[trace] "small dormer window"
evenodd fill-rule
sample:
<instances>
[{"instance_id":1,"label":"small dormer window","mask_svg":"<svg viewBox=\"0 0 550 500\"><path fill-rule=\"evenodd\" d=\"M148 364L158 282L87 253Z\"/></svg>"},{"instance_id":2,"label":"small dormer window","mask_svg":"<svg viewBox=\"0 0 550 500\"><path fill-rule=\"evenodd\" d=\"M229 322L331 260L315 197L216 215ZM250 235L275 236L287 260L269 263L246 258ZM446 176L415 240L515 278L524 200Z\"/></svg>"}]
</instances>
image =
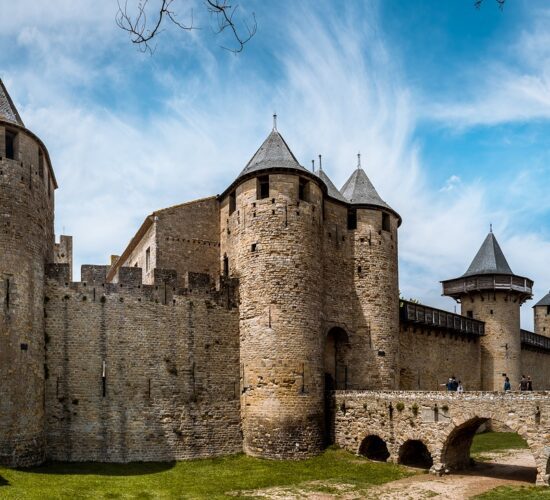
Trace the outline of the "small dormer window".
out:
<instances>
[{"instance_id":1,"label":"small dormer window","mask_svg":"<svg viewBox=\"0 0 550 500\"><path fill-rule=\"evenodd\" d=\"M385 231L389 231L391 230L390 221L390 217L388 213L383 212L382 215L382 229Z\"/></svg>"},{"instance_id":2,"label":"small dormer window","mask_svg":"<svg viewBox=\"0 0 550 500\"><path fill-rule=\"evenodd\" d=\"M9 159L15 159L15 146L17 134L11 131L6 129L5 132L5 145L6 157Z\"/></svg>"},{"instance_id":3,"label":"small dormer window","mask_svg":"<svg viewBox=\"0 0 550 500\"><path fill-rule=\"evenodd\" d=\"M269 198L270 187L269 184L269 176L265 175L267 176L262 176L258 177L257 182L257 199L262 199Z\"/></svg>"},{"instance_id":4,"label":"small dormer window","mask_svg":"<svg viewBox=\"0 0 550 500\"><path fill-rule=\"evenodd\" d=\"M350 208L349 210L348 208L347 222L347 226L348 230L353 230L357 229L357 213L356 209L352 208Z\"/></svg>"},{"instance_id":5,"label":"small dormer window","mask_svg":"<svg viewBox=\"0 0 550 500\"><path fill-rule=\"evenodd\" d=\"M231 215L236 209L236 191L234 191L230 193L229 198L229 215Z\"/></svg>"}]
</instances>

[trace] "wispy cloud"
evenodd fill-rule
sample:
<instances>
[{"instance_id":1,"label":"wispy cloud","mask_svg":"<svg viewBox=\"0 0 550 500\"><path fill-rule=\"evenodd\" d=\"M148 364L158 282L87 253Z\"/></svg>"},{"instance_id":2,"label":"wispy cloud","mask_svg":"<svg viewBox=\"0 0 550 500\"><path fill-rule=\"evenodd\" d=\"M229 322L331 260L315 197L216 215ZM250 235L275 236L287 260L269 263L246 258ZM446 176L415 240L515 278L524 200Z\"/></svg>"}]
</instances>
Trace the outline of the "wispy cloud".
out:
<instances>
[{"instance_id":1,"label":"wispy cloud","mask_svg":"<svg viewBox=\"0 0 550 500\"><path fill-rule=\"evenodd\" d=\"M302 163L308 167L311 159L323 153L325 168L337 185L342 185L354 168L358 150L363 154L363 165L382 197L404 217L400 235L400 281L403 294L452 309L453 303L440 297L439 281L463 273L492 223L514 270L550 284L550 275L541 269L550 244L541 231L522 231L511 223L514 211L522 210L520 191L513 206L503 206L497 194L476 180L452 175L443 186L434 184L421 145L416 138L417 123L427 117L402 69L398 47L389 46L377 2L336 4L317 1L315 10L303 5L289 9L272 5L263 8L266 16L280 18L284 9L285 23L261 24L257 40L238 58L207 44L201 34L191 33L187 50L176 53L173 44L163 45L153 58L136 52L114 26L112 2L72 2L58 0L55 9L50 2L25 18L29 5L18 1L10 25L0 18L1 45L19 53L21 64L0 55L0 66L28 126L44 139L52 154L61 187L57 194L57 231L75 235L76 264L106 262L109 253L120 253L146 214L158 208L222 191L236 176L270 130L270 115L275 109L280 117L279 128ZM494 84L493 101L487 102L490 84L471 90L471 100L459 105L443 101L429 109L431 119L446 123L494 123L493 109L515 86ZM537 46L544 50L543 43L524 34L517 47ZM536 179L525 173L520 182L536 185ZM503 116L522 106L518 99ZM512 189L503 182L498 193ZM497 70L509 76L512 72L504 67Z\"/></svg>"}]
</instances>

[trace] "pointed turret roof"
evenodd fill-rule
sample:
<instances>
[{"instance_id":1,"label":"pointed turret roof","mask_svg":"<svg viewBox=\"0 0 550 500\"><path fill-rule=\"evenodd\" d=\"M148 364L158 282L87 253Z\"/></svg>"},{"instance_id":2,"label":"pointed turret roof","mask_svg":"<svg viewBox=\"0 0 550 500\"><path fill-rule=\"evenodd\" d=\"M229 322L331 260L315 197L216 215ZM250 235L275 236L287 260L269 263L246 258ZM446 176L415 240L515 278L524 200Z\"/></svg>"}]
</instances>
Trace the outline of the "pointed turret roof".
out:
<instances>
[{"instance_id":1,"label":"pointed turret roof","mask_svg":"<svg viewBox=\"0 0 550 500\"><path fill-rule=\"evenodd\" d=\"M534 307L541 306L550 306L550 293L547 294L547 295L543 297L540 301L535 304Z\"/></svg>"},{"instance_id":2,"label":"pointed turret roof","mask_svg":"<svg viewBox=\"0 0 550 500\"><path fill-rule=\"evenodd\" d=\"M382 200L364 170L359 165L344 185L340 191L341 193L351 204L372 205L392 210L388 204Z\"/></svg>"},{"instance_id":3,"label":"pointed turret roof","mask_svg":"<svg viewBox=\"0 0 550 500\"><path fill-rule=\"evenodd\" d=\"M0 120L4 120L9 121L16 124L24 127L23 122L8 92L1 79L0 80Z\"/></svg>"},{"instance_id":4,"label":"pointed turret roof","mask_svg":"<svg viewBox=\"0 0 550 500\"><path fill-rule=\"evenodd\" d=\"M333 198L347 203L348 201L338 190L329 177L322 168L319 168L317 174L319 178L323 181L327 188L328 195Z\"/></svg>"},{"instance_id":5,"label":"pointed turret roof","mask_svg":"<svg viewBox=\"0 0 550 500\"><path fill-rule=\"evenodd\" d=\"M266 139L239 175L238 178L253 172L268 169L279 169L279 168L296 170L302 172L309 172L305 168L301 166L283 138L279 132L274 128Z\"/></svg>"},{"instance_id":6,"label":"pointed turret roof","mask_svg":"<svg viewBox=\"0 0 550 500\"><path fill-rule=\"evenodd\" d=\"M483 274L499 274L514 275L494 235L491 231L487 236L484 241L465 274L462 276L469 276Z\"/></svg>"}]
</instances>

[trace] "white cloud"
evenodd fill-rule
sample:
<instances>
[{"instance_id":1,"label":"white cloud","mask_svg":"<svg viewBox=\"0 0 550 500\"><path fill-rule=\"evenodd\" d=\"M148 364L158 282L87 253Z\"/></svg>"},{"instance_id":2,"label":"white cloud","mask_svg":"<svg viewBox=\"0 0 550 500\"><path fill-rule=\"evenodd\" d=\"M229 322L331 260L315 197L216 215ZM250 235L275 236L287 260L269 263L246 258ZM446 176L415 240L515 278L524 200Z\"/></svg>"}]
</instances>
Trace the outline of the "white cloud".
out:
<instances>
[{"instance_id":1,"label":"white cloud","mask_svg":"<svg viewBox=\"0 0 550 500\"><path fill-rule=\"evenodd\" d=\"M356 152L362 151L363 165L382 197L404 217L400 235L400 282L403 295L452 310L453 302L441 298L439 280L463 274L492 223L513 269L521 269L528 253L530 262L523 272L549 286L550 276L541 271L550 243L538 234L526 234L510 224L510 212L518 208L491 205L484 186L451 176L443 188L432 185L414 134L421 109L399 69L399 54L386 44L375 3L364 5L360 11L321 3L316 10L298 7L289 12L275 44L262 52L262 64L277 69L277 79L264 78L249 54L228 61L209 50L195 33L190 36L192 52L184 52L192 70L184 75L159 55L152 58L127 50L128 42L113 26L111 11L102 4L82 25L72 26L90 7L89 3L60 2L57 9L45 8L29 17L21 17L24 7L17 7L15 15L22 28L16 41L25 52L25 64L9 73L8 84L14 96L23 95L22 115L28 126L44 139L52 154L60 186L57 196L57 228L75 236L76 264L106 262L109 253L120 253L147 213L172 204L221 192L237 175L269 131L271 111L278 110L279 128L303 165L310 166L310 159L323 153L325 169L339 187L354 169ZM109 88L112 84L118 89L115 104L86 93ZM159 86L149 93L137 88L143 75L152 76L150 85ZM437 117L448 121L463 113L466 124L472 114L459 109ZM481 115L493 116L490 104ZM149 101L163 95L155 108ZM137 99L144 99L143 106L131 104ZM110 110L112 104L123 111Z\"/></svg>"}]
</instances>

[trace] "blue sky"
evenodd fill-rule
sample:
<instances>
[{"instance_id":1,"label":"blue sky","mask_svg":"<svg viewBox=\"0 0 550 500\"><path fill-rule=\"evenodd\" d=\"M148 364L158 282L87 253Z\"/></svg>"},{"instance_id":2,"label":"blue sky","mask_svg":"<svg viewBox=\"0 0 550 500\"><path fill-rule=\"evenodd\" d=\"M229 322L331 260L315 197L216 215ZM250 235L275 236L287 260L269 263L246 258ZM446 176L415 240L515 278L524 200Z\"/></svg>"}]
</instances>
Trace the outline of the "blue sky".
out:
<instances>
[{"instance_id":1,"label":"blue sky","mask_svg":"<svg viewBox=\"0 0 550 500\"><path fill-rule=\"evenodd\" d=\"M303 166L323 153L325 170L340 187L355 167L355 154L361 150L364 167L383 198L401 214L404 222L400 231L400 287L403 294L452 311L454 302L440 296L439 280L462 275L486 235L490 222L514 272L535 279L536 300L550 290L550 22L550 4L541 0L509 0L502 12L493 0L487 0L478 11L470 0L428 1L239 1L242 17L257 13L258 33L237 57L218 46L229 42L214 36L199 0L174 0L182 18L194 6L196 23L203 29L187 33L169 29L159 37L154 56L138 52L114 23L116 0L54 0L47 2L0 0L0 28L0 72L27 126L46 141L61 188L57 191L56 232L74 235L76 265L107 262L110 253L119 254L147 214L158 208L221 192L241 170L270 130L273 110L279 114L279 128ZM532 328L531 302L524 305L522 326Z\"/></svg>"}]
</instances>

